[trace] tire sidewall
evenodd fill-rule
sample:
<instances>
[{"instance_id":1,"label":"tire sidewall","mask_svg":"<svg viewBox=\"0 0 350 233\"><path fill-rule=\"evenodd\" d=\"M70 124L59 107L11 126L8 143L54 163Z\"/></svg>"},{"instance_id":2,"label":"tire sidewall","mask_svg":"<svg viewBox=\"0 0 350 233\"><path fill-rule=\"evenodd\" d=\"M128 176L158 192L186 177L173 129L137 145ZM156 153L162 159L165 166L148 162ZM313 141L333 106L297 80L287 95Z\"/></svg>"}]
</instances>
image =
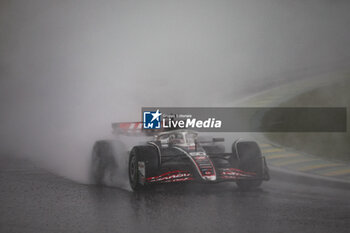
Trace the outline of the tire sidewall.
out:
<instances>
[{"instance_id":1,"label":"tire sidewall","mask_svg":"<svg viewBox=\"0 0 350 233\"><path fill-rule=\"evenodd\" d=\"M130 154L128 168L129 181L130 185L133 190L137 190L140 189L139 179L138 162L138 158L137 154L135 150L133 150ZM134 171L131 170L134 169Z\"/></svg>"},{"instance_id":2,"label":"tire sidewall","mask_svg":"<svg viewBox=\"0 0 350 233\"><path fill-rule=\"evenodd\" d=\"M259 152L255 154L239 154L239 148L238 151L234 151L236 155L239 159L239 169L245 171L257 173L257 174L262 176L263 166L261 151L257 143L255 142L251 142L249 143L254 143L254 146L256 146L258 150L256 151ZM262 178L261 179L251 180L237 180L236 183L239 188L244 191L252 190L257 188L261 185L263 181ZM239 141L238 141L233 144L237 143L237 145L232 145L235 149L239 147Z\"/></svg>"},{"instance_id":3,"label":"tire sidewall","mask_svg":"<svg viewBox=\"0 0 350 233\"><path fill-rule=\"evenodd\" d=\"M143 189L149 186L147 183L143 184L140 183L140 174L138 166L139 161L144 163L145 169L145 173L147 173L143 175L151 176L155 175L158 172L159 168L159 162L157 149L152 145L145 145L141 146L137 146L132 149L130 153L129 160L129 166L128 170L129 178L129 182L131 187L134 191L138 190ZM132 163L136 163L133 165L136 165L136 170L134 174L134 177L131 176L131 167Z\"/></svg>"}]
</instances>

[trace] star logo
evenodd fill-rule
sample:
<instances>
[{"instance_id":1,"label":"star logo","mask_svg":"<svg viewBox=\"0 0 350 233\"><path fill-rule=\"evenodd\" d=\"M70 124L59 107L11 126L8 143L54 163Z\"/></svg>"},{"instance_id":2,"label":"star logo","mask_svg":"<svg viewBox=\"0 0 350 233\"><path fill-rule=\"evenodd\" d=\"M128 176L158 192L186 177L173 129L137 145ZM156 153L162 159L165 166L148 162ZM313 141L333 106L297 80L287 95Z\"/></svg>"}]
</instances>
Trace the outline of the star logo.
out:
<instances>
[{"instance_id":1,"label":"star logo","mask_svg":"<svg viewBox=\"0 0 350 233\"><path fill-rule=\"evenodd\" d=\"M160 129L161 127L161 117L162 113L159 112L159 109L156 110L158 111L144 111L143 114L143 128L146 129Z\"/></svg>"},{"instance_id":2,"label":"star logo","mask_svg":"<svg viewBox=\"0 0 350 233\"><path fill-rule=\"evenodd\" d=\"M159 116L161 116L161 113L159 113L159 109L156 109L158 110L154 113L151 113L151 114L153 117L151 121L152 123L156 118L158 122L159 120Z\"/></svg>"}]
</instances>

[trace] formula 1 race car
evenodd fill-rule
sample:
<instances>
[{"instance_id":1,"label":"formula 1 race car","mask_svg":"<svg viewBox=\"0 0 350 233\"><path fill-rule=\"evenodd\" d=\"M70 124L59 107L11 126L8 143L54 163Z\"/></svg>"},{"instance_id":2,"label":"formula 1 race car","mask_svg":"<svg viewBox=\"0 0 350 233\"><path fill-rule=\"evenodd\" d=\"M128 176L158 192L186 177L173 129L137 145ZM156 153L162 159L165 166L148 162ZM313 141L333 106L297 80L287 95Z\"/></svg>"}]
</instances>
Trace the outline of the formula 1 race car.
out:
<instances>
[{"instance_id":1,"label":"formula 1 race car","mask_svg":"<svg viewBox=\"0 0 350 233\"><path fill-rule=\"evenodd\" d=\"M197 132L186 129L177 129L163 132L153 132L153 138L139 145L135 145L126 151L125 155L116 155L115 151L115 147L121 147L125 144L118 140L110 141L99 141L95 143L93 150L92 177L95 183L100 184L104 184L108 176L111 176L116 169L122 169L120 164L116 163L121 159L116 159L116 156L128 156L127 171L131 188L136 191L155 184L197 182L206 183L235 182L241 190L247 190L259 187L264 180L269 180L269 171L265 159L262 155L259 147L257 143L253 141L245 141L240 139L233 142L231 151L227 153L222 143L224 138L213 138L210 140L199 140ZM116 134L125 133L135 133L134 129L142 131L142 123L114 123L113 126Z\"/></svg>"}]
</instances>

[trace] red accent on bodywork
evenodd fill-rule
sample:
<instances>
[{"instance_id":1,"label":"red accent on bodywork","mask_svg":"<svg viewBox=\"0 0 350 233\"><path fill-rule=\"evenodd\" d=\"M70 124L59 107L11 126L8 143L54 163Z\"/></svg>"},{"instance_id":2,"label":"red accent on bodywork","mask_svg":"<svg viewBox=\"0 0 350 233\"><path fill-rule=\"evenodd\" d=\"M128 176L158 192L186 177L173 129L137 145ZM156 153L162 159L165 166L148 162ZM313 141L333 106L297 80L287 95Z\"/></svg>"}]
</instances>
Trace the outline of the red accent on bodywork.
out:
<instances>
[{"instance_id":1,"label":"red accent on bodywork","mask_svg":"<svg viewBox=\"0 0 350 233\"><path fill-rule=\"evenodd\" d=\"M252 172L248 172L240 170L241 169L231 168L224 168L220 169L220 178L225 179L235 179L245 177L251 177L256 176L256 173Z\"/></svg>"},{"instance_id":2,"label":"red accent on bodywork","mask_svg":"<svg viewBox=\"0 0 350 233\"><path fill-rule=\"evenodd\" d=\"M174 170L176 171L170 171L165 173L158 176L150 177L146 178L147 181L151 183L152 182L178 182L190 180L193 180L191 173L188 171Z\"/></svg>"},{"instance_id":3,"label":"red accent on bodywork","mask_svg":"<svg viewBox=\"0 0 350 233\"><path fill-rule=\"evenodd\" d=\"M171 182L180 182L187 181L195 179L191 177L187 177L185 178L181 178L169 180L164 181L162 181L166 183Z\"/></svg>"}]
</instances>

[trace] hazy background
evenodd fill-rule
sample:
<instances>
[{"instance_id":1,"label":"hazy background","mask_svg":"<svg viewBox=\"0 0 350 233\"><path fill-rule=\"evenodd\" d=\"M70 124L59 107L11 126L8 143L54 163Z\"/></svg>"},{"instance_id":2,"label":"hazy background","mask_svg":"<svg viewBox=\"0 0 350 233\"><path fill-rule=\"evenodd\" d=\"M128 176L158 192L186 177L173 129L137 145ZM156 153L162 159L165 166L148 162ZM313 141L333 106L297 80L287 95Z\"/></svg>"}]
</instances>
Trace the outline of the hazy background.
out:
<instances>
[{"instance_id":1,"label":"hazy background","mask_svg":"<svg viewBox=\"0 0 350 233\"><path fill-rule=\"evenodd\" d=\"M28 156L54 172L79 181L86 181L91 148L95 140L109 136L111 131L110 123L114 121L139 121L141 106L228 106L236 99L282 83L346 67L350 62L350 0L292 0L190 1L81 1L0 0L0 155Z\"/></svg>"}]
</instances>

